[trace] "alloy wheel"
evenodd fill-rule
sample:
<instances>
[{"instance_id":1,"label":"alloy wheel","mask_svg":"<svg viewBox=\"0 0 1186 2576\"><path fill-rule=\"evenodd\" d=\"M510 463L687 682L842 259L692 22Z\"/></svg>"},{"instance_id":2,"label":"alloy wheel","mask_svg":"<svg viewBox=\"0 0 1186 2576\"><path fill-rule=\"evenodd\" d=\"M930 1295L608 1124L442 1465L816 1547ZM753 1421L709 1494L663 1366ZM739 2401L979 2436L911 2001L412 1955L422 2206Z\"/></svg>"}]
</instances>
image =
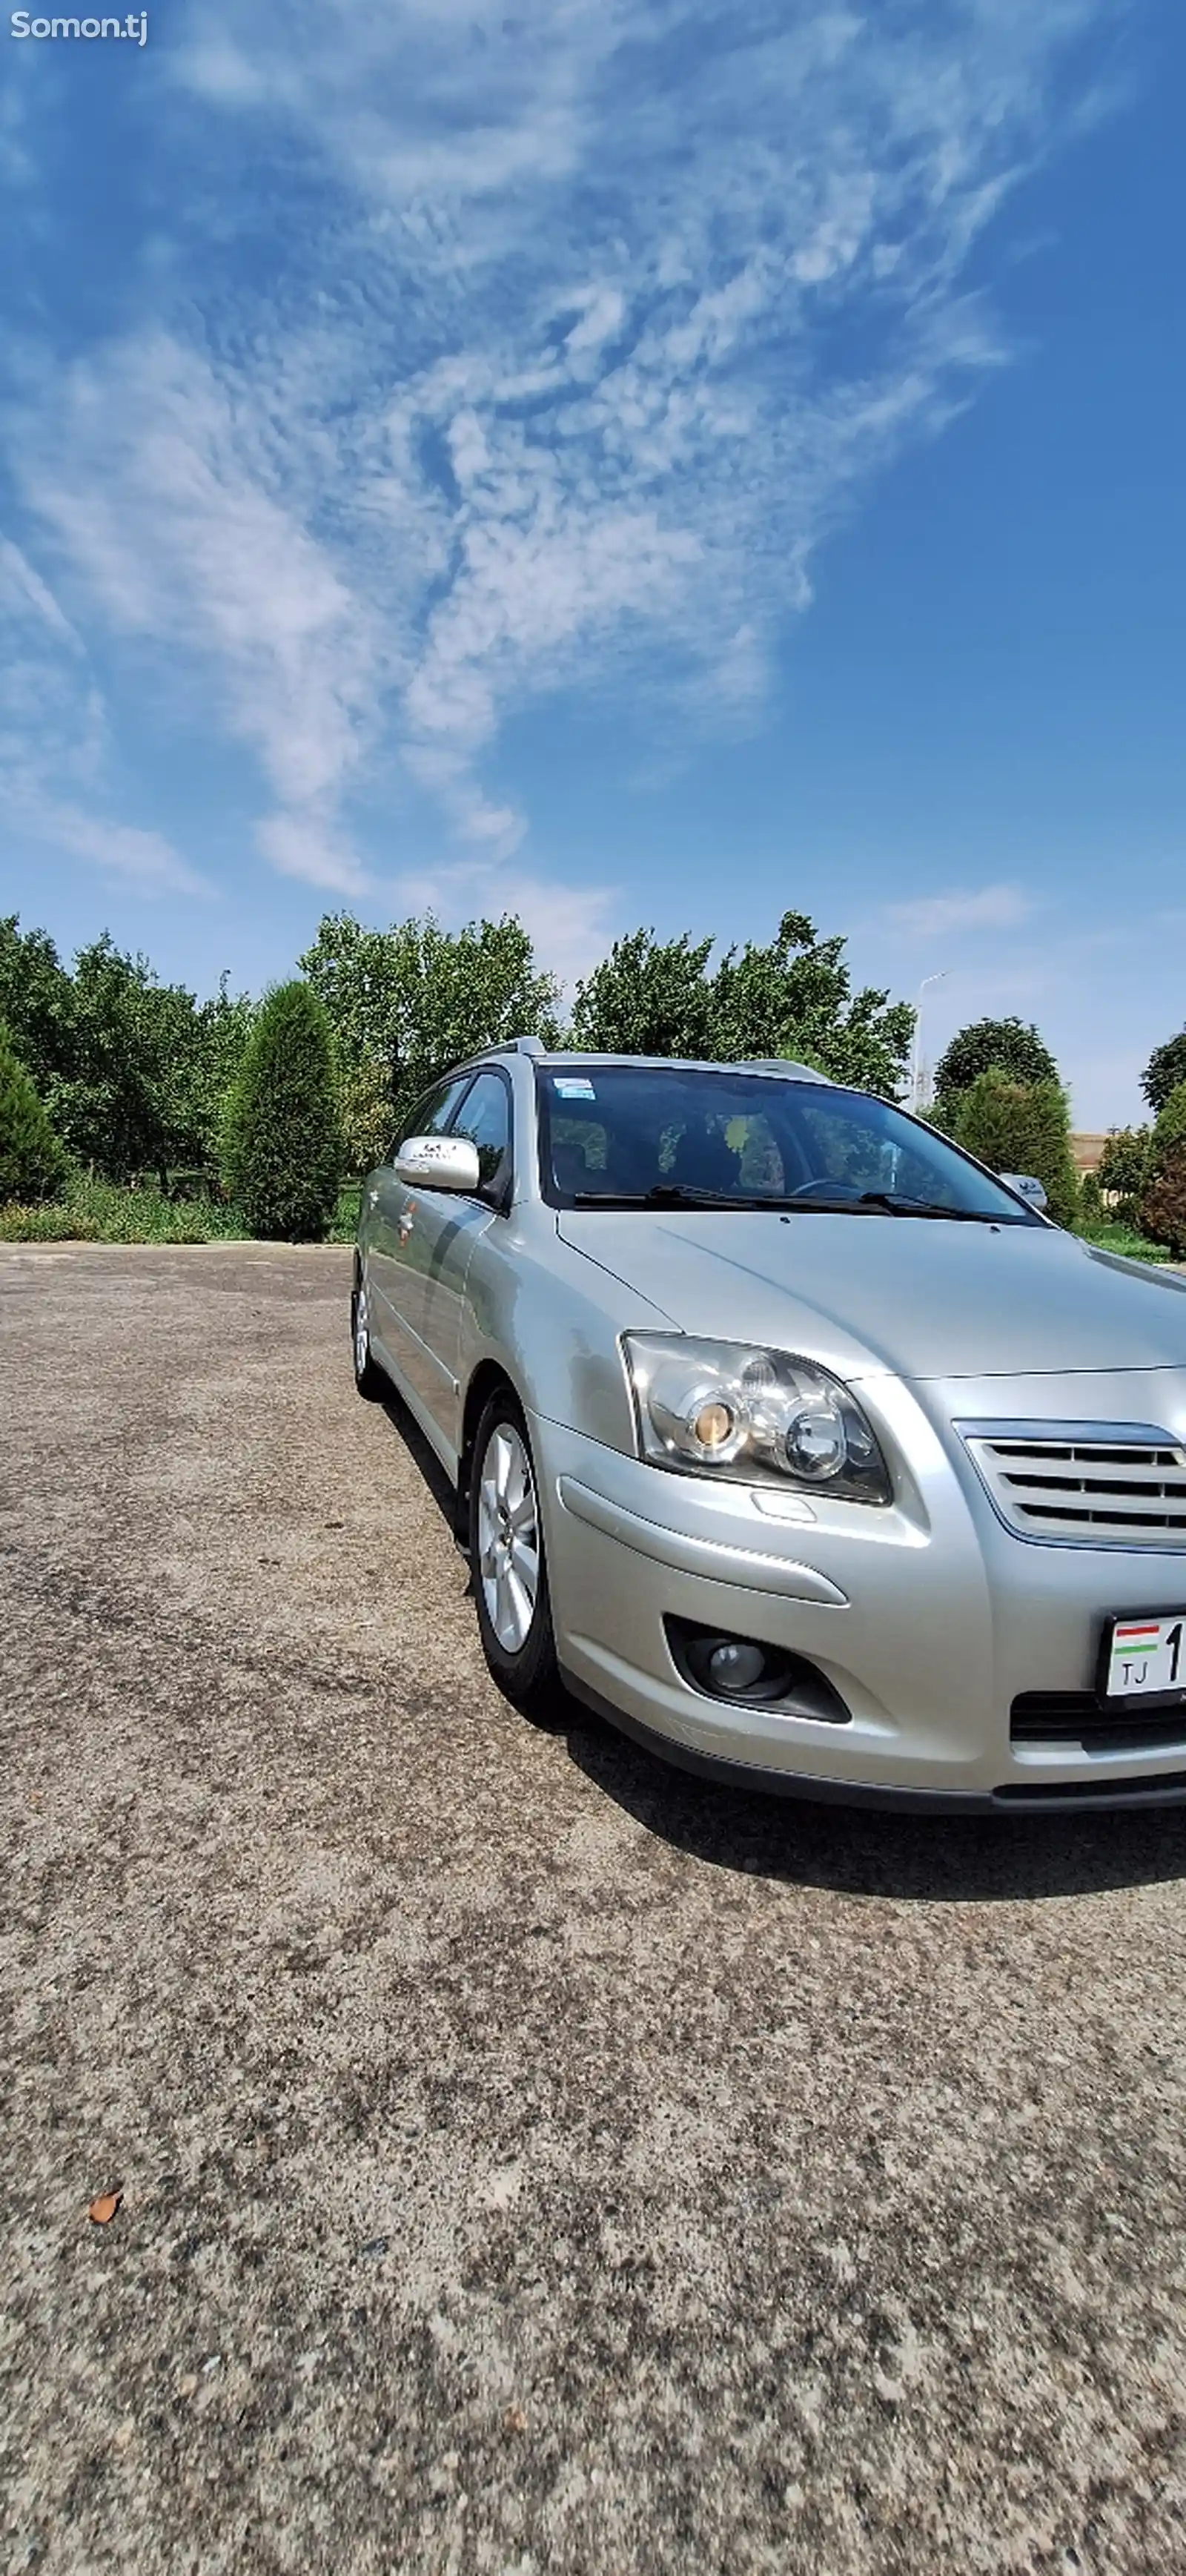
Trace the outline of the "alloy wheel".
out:
<instances>
[{"instance_id":1,"label":"alloy wheel","mask_svg":"<svg viewBox=\"0 0 1186 2576\"><path fill-rule=\"evenodd\" d=\"M354 1354L356 1375L361 1381L366 1374L370 1356L368 1299L365 1272L360 1278L356 1294L354 1326Z\"/></svg>"},{"instance_id":2,"label":"alloy wheel","mask_svg":"<svg viewBox=\"0 0 1186 2576\"><path fill-rule=\"evenodd\" d=\"M483 1456L478 1491L478 1564L487 1614L498 1642L507 1654L519 1654L527 1641L535 1615L540 1577L538 1510L531 1462L524 1442L514 1424L504 1419L496 1424Z\"/></svg>"}]
</instances>

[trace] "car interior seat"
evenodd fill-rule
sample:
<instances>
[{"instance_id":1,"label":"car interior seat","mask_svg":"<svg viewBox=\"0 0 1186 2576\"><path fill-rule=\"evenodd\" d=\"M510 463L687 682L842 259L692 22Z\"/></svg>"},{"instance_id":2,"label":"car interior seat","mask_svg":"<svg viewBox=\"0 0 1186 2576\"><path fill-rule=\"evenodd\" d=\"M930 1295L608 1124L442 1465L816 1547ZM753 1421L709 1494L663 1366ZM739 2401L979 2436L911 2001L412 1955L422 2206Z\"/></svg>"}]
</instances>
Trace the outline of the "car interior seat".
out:
<instances>
[{"instance_id":1,"label":"car interior seat","mask_svg":"<svg viewBox=\"0 0 1186 2576\"><path fill-rule=\"evenodd\" d=\"M590 1174L583 1149L572 1141L553 1141L551 1158L555 1184L565 1195L575 1195L596 1186L596 1177Z\"/></svg>"},{"instance_id":2,"label":"car interior seat","mask_svg":"<svg viewBox=\"0 0 1186 2576\"><path fill-rule=\"evenodd\" d=\"M670 1177L680 1187L732 1194L740 1190L740 1157L719 1130L706 1128L689 1129L679 1139L673 1158Z\"/></svg>"}]
</instances>

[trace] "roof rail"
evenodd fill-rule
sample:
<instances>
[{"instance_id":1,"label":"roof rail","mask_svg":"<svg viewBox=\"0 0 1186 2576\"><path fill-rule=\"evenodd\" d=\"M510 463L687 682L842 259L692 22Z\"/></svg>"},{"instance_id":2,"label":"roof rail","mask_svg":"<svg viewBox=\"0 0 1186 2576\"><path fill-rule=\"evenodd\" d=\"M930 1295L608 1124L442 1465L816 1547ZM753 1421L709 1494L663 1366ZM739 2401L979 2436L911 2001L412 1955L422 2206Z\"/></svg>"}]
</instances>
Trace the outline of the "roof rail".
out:
<instances>
[{"instance_id":1,"label":"roof rail","mask_svg":"<svg viewBox=\"0 0 1186 2576\"><path fill-rule=\"evenodd\" d=\"M832 1086L832 1079L815 1068L792 1059L778 1058L744 1060L738 1065L737 1070L754 1071L804 1079Z\"/></svg>"},{"instance_id":2,"label":"roof rail","mask_svg":"<svg viewBox=\"0 0 1186 2576\"><path fill-rule=\"evenodd\" d=\"M541 1039L535 1035L528 1034L518 1036L511 1043L514 1052L531 1057L542 1057L546 1051Z\"/></svg>"}]
</instances>

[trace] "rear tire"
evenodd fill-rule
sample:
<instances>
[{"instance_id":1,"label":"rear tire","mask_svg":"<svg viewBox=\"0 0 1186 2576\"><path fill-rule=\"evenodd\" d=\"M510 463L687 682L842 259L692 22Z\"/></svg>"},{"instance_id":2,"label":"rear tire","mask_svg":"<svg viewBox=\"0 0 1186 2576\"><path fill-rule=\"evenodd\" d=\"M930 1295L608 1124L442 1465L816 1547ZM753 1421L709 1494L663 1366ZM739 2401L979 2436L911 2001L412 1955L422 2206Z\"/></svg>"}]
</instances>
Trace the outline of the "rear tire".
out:
<instances>
[{"instance_id":1,"label":"rear tire","mask_svg":"<svg viewBox=\"0 0 1186 2576\"><path fill-rule=\"evenodd\" d=\"M504 1695L530 1718L543 1717L553 1709L559 1683L538 1487L525 1418L510 1388L496 1389L481 1416L474 1448L470 1516L470 1562L481 1644L490 1673Z\"/></svg>"},{"instance_id":2,"label":"rear tire","mask_svg":"<svg viewBox=\"0 0 1186 2576\"><path fill-rule=\"evenodd\" d=\"M369 1292L364 1267L356 1275L351 1301L351 1334L355 1384L359 1395L369 1401L381 1400L386 1390L387 1380L371 1352L369 1317Z\"/></svg>"}]
</instances>

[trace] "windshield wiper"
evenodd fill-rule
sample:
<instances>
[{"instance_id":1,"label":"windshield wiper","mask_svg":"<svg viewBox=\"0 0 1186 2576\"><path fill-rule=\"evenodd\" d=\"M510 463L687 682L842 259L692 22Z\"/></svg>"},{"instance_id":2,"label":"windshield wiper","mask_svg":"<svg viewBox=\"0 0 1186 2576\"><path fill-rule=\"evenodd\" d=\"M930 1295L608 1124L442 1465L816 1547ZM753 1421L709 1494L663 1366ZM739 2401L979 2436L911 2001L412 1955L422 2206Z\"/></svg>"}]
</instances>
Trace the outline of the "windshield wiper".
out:
<instances>
[{"instance_id":1,"label":"windshield wiper","mask_svg":"<svg viewBox=\"0 0 1186 2576\"><path fill-rule=\"evenodd\" d=\"M1024 1223L1028 1220L1023 1216L1015 1218L1011 1211L998 1213L988 1210L958 1208L945 1203L927 1201L891 1191L867 1191L861 1193L857 1204L882 1207L894 1215L941 1219L952 1221L997 1224Z\"/></svg>"},{"instance_id":2,"label":"windshield wiper","mask_svg":"<svg viewBox=\"0 0 1186 2576\"><path fill-rule=\"evenodd\" d=\"M832 1198L733 1194L694 1189L677 1184L659 1184L642 1193L576 1192L569 1203L578 1208L600 1207L618 1210L640 1208L767 1210L785 1216L791 1214L884 1212L897 1217L912 1217L1004 1225L1029 1223L1026 1215L962 1209L893 1192L872 1190Z\"/></svg>"},{"instance_id":3,"label":"windshield wiper","mask_svg":"<svg viewBox=\"0 0 1186 2576\"><path fill-rule=\"evenodd\" d=\"M720 1208L749 1210L756 1209L780 1210L783 1202L767 1195L762 1196L701 1190L673 1183L655 1185L646 1192L633 1194L592 1192L577 1192L570 1203L576 1207L643 1208L703 1209Z\"/></svg>"},{"instance_id":4,"label":"windshield wiper","mask_svg":"<svg viewBox=\"0 0 1186 2576\"><path fill-rule=\"evenodd\" d=\"M1028 1222L1024 1216L981 1210L962 1209L943 1203L926 1201L891 1191L868 1190L833 1198L817 1197L792 1198L782 1203L783 1209L797 1212L854 1213L881 1211L897 1217L914 1217L999 1225Z\"/></svg>"}]
</instances>

